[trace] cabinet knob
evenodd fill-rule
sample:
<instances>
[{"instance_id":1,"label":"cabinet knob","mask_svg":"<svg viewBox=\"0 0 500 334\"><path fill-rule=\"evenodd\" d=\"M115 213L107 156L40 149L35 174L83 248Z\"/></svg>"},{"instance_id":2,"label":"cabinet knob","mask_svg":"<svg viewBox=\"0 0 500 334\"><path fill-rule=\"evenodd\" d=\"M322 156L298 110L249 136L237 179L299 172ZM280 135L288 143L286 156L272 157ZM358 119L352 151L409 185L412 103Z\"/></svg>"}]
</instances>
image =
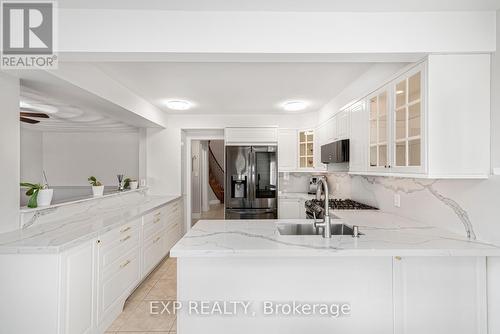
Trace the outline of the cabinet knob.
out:
<instances>
[{"instance_id":1,"label":"cabinet knob","mask_svg":"<svg viewBox=\"0 0 500 334\"><path fill-rule=\"evenodd\" d=\"M402 259L402 257L398 256L393 257L395 258L395 260L401 261Z\"/></svg>"},{"instance_id":2,"label":"cabinet knob","mask_svg":"<svg viewBox=\"0 0 500 334\"><path fill-rule=\"evenodd\" d=\"M99 244L101 243L101 240L97 239L99 240L96 240L96 243Z\"/></svg>"}]
</instances>

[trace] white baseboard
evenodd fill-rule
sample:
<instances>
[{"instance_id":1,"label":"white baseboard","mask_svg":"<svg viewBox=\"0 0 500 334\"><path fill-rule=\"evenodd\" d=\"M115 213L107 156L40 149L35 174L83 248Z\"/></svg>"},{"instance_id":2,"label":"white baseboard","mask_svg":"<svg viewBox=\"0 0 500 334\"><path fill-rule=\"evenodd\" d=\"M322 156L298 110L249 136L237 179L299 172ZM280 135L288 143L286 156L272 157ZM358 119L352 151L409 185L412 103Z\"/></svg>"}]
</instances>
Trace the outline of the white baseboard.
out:
<instances>
[{"instance_id":1,"label":"white baseboard","mask_svg":"<svg viewBox=\"0 0 500 334\"><path fill-rule=\"evenodd\" d=\"M209 201L209 205L214 205L222 203L219 201L221 200L215 199Z\"/></svg>"}]
</instances>

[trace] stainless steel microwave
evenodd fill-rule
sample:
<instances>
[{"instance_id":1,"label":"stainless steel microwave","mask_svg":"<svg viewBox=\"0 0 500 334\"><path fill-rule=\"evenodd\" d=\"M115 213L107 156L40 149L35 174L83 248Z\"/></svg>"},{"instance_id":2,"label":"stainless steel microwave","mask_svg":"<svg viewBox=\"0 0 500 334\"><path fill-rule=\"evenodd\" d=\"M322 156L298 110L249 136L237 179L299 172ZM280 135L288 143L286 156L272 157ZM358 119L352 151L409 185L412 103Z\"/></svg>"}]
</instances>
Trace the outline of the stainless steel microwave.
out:
<instances>
[{"instance_id":1,"label":"stainless steel microwave","mask_svg":"<svg viewBox=\"0 0 500 334\"><path fill-rule=\"evenodd\" d=\"M343 139L326 144L321 146L321 162L325 164L334 163L343 163L349 161L349 139Z\"/></svg>"}]
</instances>

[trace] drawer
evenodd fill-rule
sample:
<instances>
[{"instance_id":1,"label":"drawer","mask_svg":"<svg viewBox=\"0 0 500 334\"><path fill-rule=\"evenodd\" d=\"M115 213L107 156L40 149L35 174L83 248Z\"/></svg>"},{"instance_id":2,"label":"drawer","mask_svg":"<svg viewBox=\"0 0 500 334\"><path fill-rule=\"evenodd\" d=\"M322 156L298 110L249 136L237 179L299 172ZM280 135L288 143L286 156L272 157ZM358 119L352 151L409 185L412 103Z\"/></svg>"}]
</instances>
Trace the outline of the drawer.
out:
<instances>
[{"instance_id":1,"label":"drawer","mask_svg":"<svg viewBox=\"0 0 500 334\"><path fill-rule=\"evenodd\" d=\"M143 234L143 240L147 240L147 239L151 238L152 235L165 228L166 221L166 217L163 215L158 215L153 217L155 218L152 220L149 219L144 221Z\"/></svg>"},{"instance_id":2,"label":"drawer","mask_svg":"<svg viewBox=\"0 0 500 334\"><path fill-rule=\"evenodd\" d=\"M166 238L167 240L166 245L167 253L174 246L181 237L182 231L182 227L180 223L172 225L166 232L167 234Z\"/></svg>"},{"instance_id":3,"label":"drawer","mask_svg":"<svg viewBox=\"0 0 500 334\"><path fill-rule=\"evenodd\" d=\"M182 208L181 201L178 200L174 202L168 204L165 209L166 213L167 219L175 217L180 217L181 215Z\"/></svg>"},{"instance_id":4,"label":"drawer","mask_svg":"<svg viewBox=\"0 0 500 334\"><path fill-rule=\"evenodd\" d=\"M109 269L103 274L99 287L100 285L100 318L104 316L107 311L115 302L121 298L125 298L124 294L128 294L133 287L140 281L140 248L136 247L124 255L117 261L111 265Z\"/></svg>"},{"instance_id":5,"label":"drawer","mask_svg":"<svg viewBox=\"0 0 500 334\"><path fill-rule=\"evenodd\" d=\"M141 225L141 218L130 221L119 227L107 232L99 237L100 242L101 246L107 247L107 246L112 244L116 241L122 239L125 235L137 232L138 233L140 229Z\"/></svg>"},{"instance_id":6,"label":"drawer","mask_svg":"<svg viewBox=\"0 0 500 334\"><path fill-rule=\"evenodd\" d=\"M150 238L144 242L143 261L143 275L145 275L151 271L160 261L166 254L167 236L165 230L161 230Z\"/></svg>"},{"instance_id":7,"label":"drawer","mask_svg":"<svg viewBox=\"0 0 500 334\"><path fill-rule=\"evenodd\" d=\"M165 214L164 210L160 209L158 209L145 215L144 216L144 223L148 223L160 219L165 216Z\"/></svg>"},{"instance_id":8,"label":"drawer","mask_svg":"<svg viewBox=\"0 0 500 334\"><path fill-rule=\"evenodd\" d=\"M140 232L138 228L134 228L120 233L120 238L112 241L107 244L101 241L99 248L99 263L101 270L106 270L107 267L119 259L125 253L129 250L133 248L138 247L140 243Z\"/></svg>"}]
</instances>

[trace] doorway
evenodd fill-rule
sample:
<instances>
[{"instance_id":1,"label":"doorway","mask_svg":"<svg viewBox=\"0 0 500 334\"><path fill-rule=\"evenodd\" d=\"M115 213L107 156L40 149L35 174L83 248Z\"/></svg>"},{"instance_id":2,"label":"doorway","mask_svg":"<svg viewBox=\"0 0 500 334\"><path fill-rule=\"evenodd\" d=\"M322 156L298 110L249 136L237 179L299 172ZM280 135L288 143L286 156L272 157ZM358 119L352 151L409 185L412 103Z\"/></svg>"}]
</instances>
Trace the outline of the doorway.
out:
<instances>
[{"instance_id":1,"label":"doorway","mask_svg":"<svg viewBox=\"0 0 500 334\"><path fill-rule=\"evenodd\" d=\"M186 197L186 229L188 230L200 220L224 220L224 189L225 171L223 130L183 130L183 139L185 154L183 154L184 163L183 172L184 190Z\"/></svg>"}]
</instances>

